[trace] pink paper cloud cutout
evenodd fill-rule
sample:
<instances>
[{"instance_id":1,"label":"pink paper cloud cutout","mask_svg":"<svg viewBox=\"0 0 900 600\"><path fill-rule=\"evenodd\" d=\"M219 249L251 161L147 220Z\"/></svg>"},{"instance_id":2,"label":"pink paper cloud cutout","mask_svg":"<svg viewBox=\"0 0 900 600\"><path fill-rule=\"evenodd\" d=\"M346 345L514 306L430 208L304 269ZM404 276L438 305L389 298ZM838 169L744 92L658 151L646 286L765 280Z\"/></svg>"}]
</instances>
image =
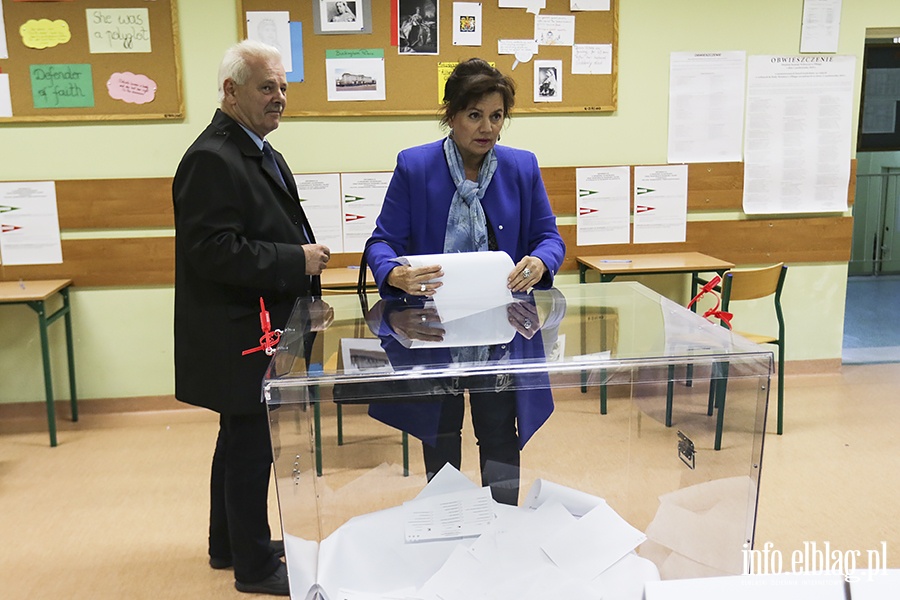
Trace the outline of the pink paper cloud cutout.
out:
<instances>
[{"instance_id":1,"label":"pink paper cloud cutout","mask_svg":"<svg viewBox=\"0 0 900 600\"><path fill-rule=\"evenodd\" d=\"M157 87L157 83L144 75L137 75L130 72L113 73L107 82L107 87L109 95L114 99L121 100L129 103L142 104L150 102L154 100Z\"/></svg>"}]
</instances>

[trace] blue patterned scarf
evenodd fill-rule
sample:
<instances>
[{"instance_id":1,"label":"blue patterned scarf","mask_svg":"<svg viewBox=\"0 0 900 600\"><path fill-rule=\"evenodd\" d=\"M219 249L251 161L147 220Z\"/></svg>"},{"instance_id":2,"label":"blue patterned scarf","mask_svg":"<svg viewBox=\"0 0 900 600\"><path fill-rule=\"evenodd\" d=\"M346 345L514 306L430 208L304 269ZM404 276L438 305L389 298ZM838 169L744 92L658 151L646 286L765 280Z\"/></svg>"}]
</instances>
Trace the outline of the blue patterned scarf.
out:
<instances>
[{"instance_id":1,"label":"blue patterned scarf","mask_svg":"<svg viewBox=\"0 0 900 600\"><path fill-rule=\"evenodd\" d=\"M456 189L451 202L444 243L444 253L483 251L489 250L486 218L481 202L497 167L497 161L493 148L485 156L476 182L466 179L462 158L456 143L449 137L443 142L443 149ZM450 349L452 363L463 363L484 362L489 358L490 347L485 346L469 346Z\"/></svg>"},{"instance_id":2,"label":"blue patterned scarf","mask_svg":"<svg viewBox=\"0 0 900 600\"><path fill-rule=\"evenodd\" d=\"M444 139L443 148L445 156L456 190L451 202L444 243L444 253L488 251L488 240L486 218L481 202L497 167L497 161L493 148L485 156L476 182L466 179L465 172L460 152L452 138Z\"/></svg>"}]
</instances>

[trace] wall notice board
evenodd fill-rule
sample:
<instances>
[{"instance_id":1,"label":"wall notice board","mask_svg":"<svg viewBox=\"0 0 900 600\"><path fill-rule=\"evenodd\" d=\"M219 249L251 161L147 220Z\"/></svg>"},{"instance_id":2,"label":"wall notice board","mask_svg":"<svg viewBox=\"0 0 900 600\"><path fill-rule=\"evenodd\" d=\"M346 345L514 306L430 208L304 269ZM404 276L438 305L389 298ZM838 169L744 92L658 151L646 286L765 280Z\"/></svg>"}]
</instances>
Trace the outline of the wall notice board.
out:
<instances>
[{"instance_id":1,"label":"wall notice board","mask_svg":"<svg viewBox=\"0 0 900 600\"><path fill-rule=\"evenodd\" d=\"M280 39L291 39L287 116L356 116L437 115L442 87L438 65L480 56L517 81L515 113L578 113L615 111L617 98L618 0L609 0L609 11L570 11L570 0L547 0L539 18L522 8L500 8L498 0L476 3L442 0L346 0L352 12L362 14L364 29L356 32L334 30L349 26L330 22L340 2L333 0L239 0L238 15L245 38L265 39L262 27L268 23L273 34L280 30ZM335 83L340 77L334 59L383 56L383 75L368 73L364 76L376 79L371 90L360 92L358 96L383 94L383 99L335 100L353 96L354 90ZM498 40L533 40L539 32L545 41L555 41L556 45L539 45L531 62L521 62L513 69L516 56L499 53ZM454 28L480 27L481 46L454 45ZM541 97L534 82L555 74L557 93ZM578 55L576 64L592 72L587 74L573 74L573 48L564 37L571 32ZM462 22L470 5L476 5L481 20ZM422 35L418 35L418 21L423 23ZM288 14L291 29L281 15ZM590 0L592 6L606 3ZM278 21L275 27L267 19Z\"/></svg>"},{"instance_id":2,"label":"wall notice board","mask_svg":"<svg viewBox=\"0 0 900 600\"><path fill-rule=\"evenodd\" d=\"M0 122L162 119L181 119L184 115L180 70L180 57L175 0L144 0L34 1L0 0L6 45L0 37L0 106L5 106L12 112L0 113Z\"/></svg>"}]
</instances>

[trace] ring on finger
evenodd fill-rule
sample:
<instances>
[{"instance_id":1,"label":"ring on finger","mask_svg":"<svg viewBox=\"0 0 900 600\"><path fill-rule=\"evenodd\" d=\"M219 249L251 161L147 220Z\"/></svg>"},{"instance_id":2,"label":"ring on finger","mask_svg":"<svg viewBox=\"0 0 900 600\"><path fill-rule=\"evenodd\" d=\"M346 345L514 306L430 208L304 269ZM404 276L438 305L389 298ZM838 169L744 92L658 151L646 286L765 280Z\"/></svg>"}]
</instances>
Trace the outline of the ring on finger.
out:
<instances>
[{"instance_id":1,"label":"ring on finger","mask_svg":"<svg viewBox=\"0 0 900 600\"><path fill-rule=\"evenodd\" d=\"M426 292L426 284L422 283L420 286L420 292Z\"/></svg>"},{"instance_id":2,"label":"ring on finger","mask_svg":"<svg viewBox=\"0 0 900 600\"><path fill-rule=\"evenodd\" d=\"M522 276L524 279L528 279L531 277L532 271L527 267L525 267L522 271Z\"/></svg>"}]
</instances>

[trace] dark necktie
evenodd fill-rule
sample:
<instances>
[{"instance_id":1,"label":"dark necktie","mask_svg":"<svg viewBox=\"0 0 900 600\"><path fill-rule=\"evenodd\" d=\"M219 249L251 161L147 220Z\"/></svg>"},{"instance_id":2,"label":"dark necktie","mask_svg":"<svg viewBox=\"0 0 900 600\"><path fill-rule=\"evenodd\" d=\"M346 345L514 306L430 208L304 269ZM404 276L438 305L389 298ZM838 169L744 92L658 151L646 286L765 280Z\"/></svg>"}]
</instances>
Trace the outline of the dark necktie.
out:
<instances>
[{"instance_id":1,"label":"dark necktie","mask_svg":"<svg viewBox=\"0 0 900 600\"><path fill-rule=\"evenodd\" d=\"M279 167L275 159L274 153L270 144L266 140L263 143L263 155L264 159L267 163L269 168L274 172L276 179L280 184L283 189L287 190L286 183Z\"/></svg>"}]
</instances>

